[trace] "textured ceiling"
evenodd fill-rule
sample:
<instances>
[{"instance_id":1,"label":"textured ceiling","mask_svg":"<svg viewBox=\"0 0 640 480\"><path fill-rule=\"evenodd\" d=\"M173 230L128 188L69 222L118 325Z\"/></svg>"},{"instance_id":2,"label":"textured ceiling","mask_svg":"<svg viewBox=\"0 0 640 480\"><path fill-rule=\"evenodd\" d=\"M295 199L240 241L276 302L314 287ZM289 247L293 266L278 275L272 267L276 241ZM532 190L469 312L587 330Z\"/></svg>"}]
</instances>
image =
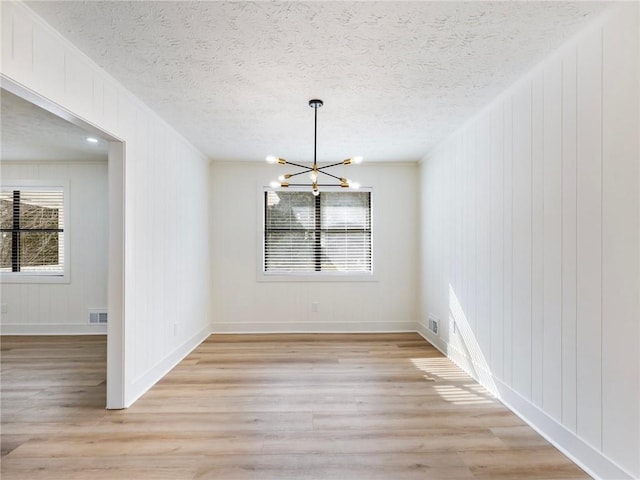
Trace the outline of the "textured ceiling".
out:
<instances>
[{"instance_id":1,"label":"textured ceiling","mask_svg":"<svg viewBox=\"0 0 640 480\"><path fill-rule=\"evenodd\" d=\"M313 110L306 105L310 98L323 98L325 105L318 113L318 161L336 161L358 153L370 161L418 161L427 151L612 3L568 2L182 2L49 1L26 3L34 10L175 127L210 158L218 160L261 160L269 152L294 161L309 161L313 154Z\"/></svg>"},{"instance_id":2,"label":"textured ceiling","mask_svg":"<svg viewBox=\"0 0 640 480\"><path fill-rule=\"evenodd\" d=\"M108 143L101 138L96 144L85 141L89 134L82 129L4 90L0 90L0 121L1 137L0 159L4 161L35 161L39 162L56 161L106 161L108 154Z\"/></svg>"}]
</instances>

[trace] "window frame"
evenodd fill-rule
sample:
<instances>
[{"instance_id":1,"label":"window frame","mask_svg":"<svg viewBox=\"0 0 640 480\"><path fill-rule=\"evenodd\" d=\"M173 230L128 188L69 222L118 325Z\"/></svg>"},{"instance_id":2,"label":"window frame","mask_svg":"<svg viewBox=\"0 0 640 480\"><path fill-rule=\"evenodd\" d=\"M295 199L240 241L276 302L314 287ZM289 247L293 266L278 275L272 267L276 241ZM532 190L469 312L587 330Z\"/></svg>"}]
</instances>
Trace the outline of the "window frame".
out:
<instances>
[{"instance_id":1,"label":"window frame","mask_svg":"<svg viewBox=\"0 0 640 480\"><path fill-rule=\"evenodd\" d=\"M63 196L63 206L64 210L63 214L63 268L62 273L58 272L35 272L31 271L27 272L0 272L0 282L4 284L13 283L70 283L70 261L71 257L70 246L70 238L69 225L70 221L69 196L69 184L65 181L53 180L49 181L33 180L5 180L0 185L0 189L5 190L14 190L61 189Z\"/></svg>"},{"instance_id":2,"label":"window frame","mask_svg":"<svg viewBox=\"0 0 640 480\"><path fill-rule=\"evenodd\" d=\"M374 247L375 229L375 220L374 194L372 187L362 187L357 190L367 192L370 196L370 220L371 242L371 272L346 272L326 271L304 272L268 272L264 270L265 260L266 218L265 199L267 191L284 192L299 191L308 193L309 188L299 187L275 188L268 186L259 186L258 191L257 216L257 230L258 234L257 245L257 280L267 282L378 282L375 266L375 251ZM344 192L343 187L323 187L323 191L330 192Z\"/></svg>"}]
</instances>

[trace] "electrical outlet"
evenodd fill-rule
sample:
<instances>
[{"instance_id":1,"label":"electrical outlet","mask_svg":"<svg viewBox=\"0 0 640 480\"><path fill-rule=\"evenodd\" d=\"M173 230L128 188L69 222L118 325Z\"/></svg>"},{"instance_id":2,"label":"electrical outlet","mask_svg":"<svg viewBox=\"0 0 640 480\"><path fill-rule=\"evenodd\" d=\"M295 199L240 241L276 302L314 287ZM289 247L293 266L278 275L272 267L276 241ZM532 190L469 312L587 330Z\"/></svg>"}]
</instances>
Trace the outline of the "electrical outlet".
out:
<instances>
[{"instance_id":1,"label":"electrical outlet","mask_svg":"<svg viewBox=\"0 0 640 480\"><path fill-rule=\"evenodd\" d=\"M1 306L1 313L3 313L3 314L8 312L8 305L6 303L2 303Z\"/></svg>"},{"instance_id":2,"label":"electrical outlet","mask_svg":"<svg viewBox=\"0 0 640 480\"><path fill-rule=\"evenodd\" d=\"M175 323L173 325L173 335L176 336L178 335L178 325L179 324Z\"/></svg>"},{"instance_id":3,"label":"electrical outlet","mask_svg":"<svg viewBox=\"0 0 640 480\"><path fill-rule=\"evenodd\" d=\"M319 312L319 306L318 302L312 302L311 305L311 311L316 313Z\"/></svg>"}]
</instances>

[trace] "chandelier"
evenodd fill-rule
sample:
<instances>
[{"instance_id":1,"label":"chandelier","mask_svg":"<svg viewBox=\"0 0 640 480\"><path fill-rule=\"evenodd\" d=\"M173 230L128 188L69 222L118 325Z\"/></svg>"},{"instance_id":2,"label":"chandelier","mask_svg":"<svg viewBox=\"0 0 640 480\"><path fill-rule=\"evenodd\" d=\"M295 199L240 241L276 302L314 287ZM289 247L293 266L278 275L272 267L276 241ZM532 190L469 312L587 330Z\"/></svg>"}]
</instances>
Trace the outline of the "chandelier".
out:
<instances>
[{"instance_id":1,"label":"chandelier","mask_svg":"<svg viewBox=\"0 0 640 480\"><path fill-rule=\"evenodd\" d=\"M318 99L313 99L309 101L309 106L314 109L314 150L313 165L310 167L291 162L282 158L271 155L266 156L266 161L271 164L290 165L303 169L300 171L281 175L278 180L270 183L271 188L281 188L307 186L311 186L313 195L317 196L319 193L319 187L326 187L339 186L343 188L350 188L355 189L359 188L359 184L346 178L337 176L325 171L327 169L341 165L348 165L362 163L362 156L355 156L336 163L320 166L317 163L317 116L318 108L323 107L323 101ZM312 184L304 183L289 183L290 178L307 174ZM334 183L319 183L322 174L334 180Z\"/></svg>"}]
</instances>

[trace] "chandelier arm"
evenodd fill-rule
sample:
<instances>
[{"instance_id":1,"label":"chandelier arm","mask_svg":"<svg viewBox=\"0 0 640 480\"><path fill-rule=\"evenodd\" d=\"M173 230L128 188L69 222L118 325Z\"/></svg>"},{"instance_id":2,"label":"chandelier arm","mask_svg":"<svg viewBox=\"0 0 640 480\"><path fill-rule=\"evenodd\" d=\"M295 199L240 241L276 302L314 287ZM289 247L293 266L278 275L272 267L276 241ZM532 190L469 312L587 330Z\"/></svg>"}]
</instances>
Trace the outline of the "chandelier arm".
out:
<instances>
[{"instance_id":1,"label":"chandelier arm","mask_svg":"<svg viewBox=\"0 0 640 480\"><path fill-rule=\"evenodd\" d=\"M313 169L307 166L291 162L287 160L287 165L292 165L300 168L309 169L306 171L310 171Z\"/></svg>"},{"instance_id":2,"label":"chandelier arm","mask_svg":"<svg viewBox=\"0 0 640 480\"><path fill-rule=\"evenodd\" d=\"M322 166L317 168L319 169L317 170L322 170L327 168L336 167L334 166L344 165L344 161L343 161L336 163Z\"/></svg>"},{"instance_id":3,"label":"chandelier arm","mask_svg":"<svg viewBox=\"0 0 640 480\"><path fill-rule=\"evenodd\" d=\"M310 168L303 171L295 173L289 174L290 177L292 177L303 174L307 173L313 170L311 169Z\"/></svg>"},{"instance_id":4,"label":"chandelier arm","mask_svg":"<svg viewBox=\"0 0 640 480\"><path fill-rule=\"evenodd\" d=\"M340 181L341 181L341 177L339 177L335 175L319 170L319 173L321 173L325 175L329 176Z\"/></svg>"}]
</instances>

